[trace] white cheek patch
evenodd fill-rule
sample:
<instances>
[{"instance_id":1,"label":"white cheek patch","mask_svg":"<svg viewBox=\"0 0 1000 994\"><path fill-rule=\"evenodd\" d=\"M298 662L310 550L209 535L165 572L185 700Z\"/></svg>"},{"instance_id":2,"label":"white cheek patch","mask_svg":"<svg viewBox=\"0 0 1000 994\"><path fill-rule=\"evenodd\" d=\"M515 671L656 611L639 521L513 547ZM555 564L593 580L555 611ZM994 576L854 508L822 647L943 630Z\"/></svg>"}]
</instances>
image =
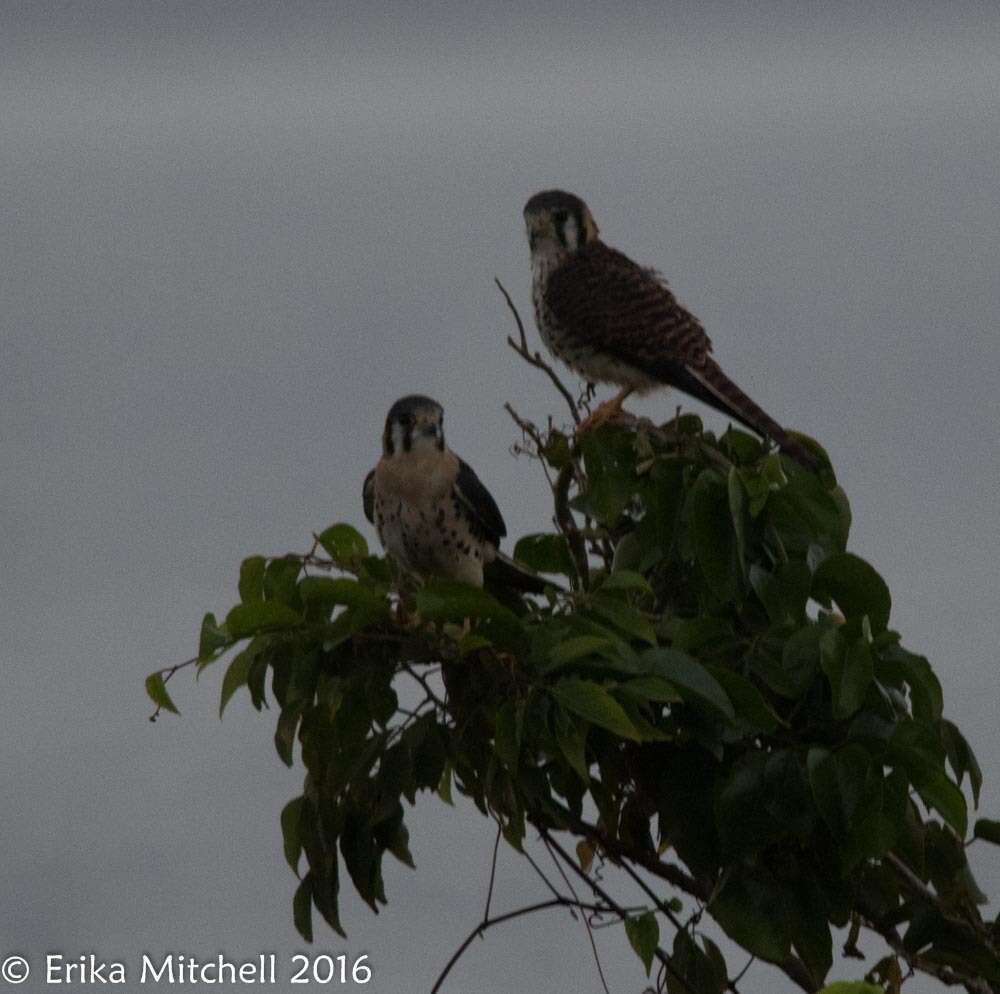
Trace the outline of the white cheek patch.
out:
<instances>
[{"instance_id":1,"label":"white cheek patch","mask_svg":"<svg viewBox=\"0 0 1000 994\"><path fill-rule=\"evenodd\" d=\"M404 451L404 446L405 430L401 424L394 422L391 431L391 440L393 453L399 453Z\"/></svg>"},{"instance_id":2,"label":"white cheek patch","mask_svg":"<svg viewBox=\"0 0 1000 994\"><path fill-rule=\"evenodd\" d=\"M563 239L566 246L569 250L574 250L578 247L580 231L578 223L575 215L571 214L566 220L563 227Z\"/></svg>"}]
</instances>

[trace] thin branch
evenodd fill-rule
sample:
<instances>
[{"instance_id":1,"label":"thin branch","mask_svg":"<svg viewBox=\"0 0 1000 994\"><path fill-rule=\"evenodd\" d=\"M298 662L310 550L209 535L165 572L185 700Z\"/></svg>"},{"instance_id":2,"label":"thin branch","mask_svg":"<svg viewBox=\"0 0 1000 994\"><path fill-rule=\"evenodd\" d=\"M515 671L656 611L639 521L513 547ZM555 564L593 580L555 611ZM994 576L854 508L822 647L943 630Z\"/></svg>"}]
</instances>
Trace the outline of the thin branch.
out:
<instances>
[{"instance_id":1,"label":"thin branch","mask_svg":"<svg viewBox=\"0 0 1000 994\"><path fill-rule=\"evenodd\" d=\"M518 355L528 363L546 373L551 381L566 401L575 424L579 424L581 420L578 407L572 395L552 368L537 351L532 352L529 347L523 323L517 309L508 292L497 277L494 281L503 295L510 310L514 317L519 333L519 342L510 336L506 337L508 344Z\"/></svg>"},{"instance_id":2,"label":"thin branch","mask_svg":"<svg viewBox=\"0 0 1000 994\"><path fill-rule=\"evenodd\" d=\"M610 994L591 926L589 921L584 915L583 920L601 983L606 994ZM548 838L543 837L543 841L556 868L574 899L579 900L578 896L570 881L555 855Z\"/></svg>"},{"instance_id":3,"label":"thin branch","mask_svg":"<svg viewBox=\"0 0 1000 994\"><path fill-rule=\"evenodd\" d=\"M536 912L558 907L578 908L582 910L588 910L598 914L620 914L618 909L612 904L607 906L592 903L578 902L563 896L559 896L554 898L523 907L503 914L491 919L485 919L473 928L449 960L435 982L430 994L438 994L442 985L454 966L475 938L493 926Z\"/></svg>"},{"instance_id":4,"label":"thin branch","mask_svg":"<svg viewBox=\"0 0 1000 994\"><path fill-rule=\"evenodd\" d=\"M531 866L537 875L553 895L559 897L558 891L528 852L527 849L522 849L522 854Z\"/></svg>"},{"instance_id":5,"label":"thin branch","mask_svg":"<svg viewBox=\"0 0 1000 994\"><path fill-rule=\"evenodd\" d=\"M741 981L752 965L756 961L756 956L752 955L737 976L730 981L728 986L731 991L736 992L736 985Z\"/></svg>"},{"instance_id":6,"label":"thin branch","mask_svg":"<svg viewBox=\"0 0 1000 994\"><path fill-rule=\"evenodd\" d=\"M622 912L622 917L625 917L623 910L610 897L599 884L580 868L577 864L553 838L546 829L539 828L542 838L558 853L564 864L586 883L596 896L613 908ZM694 994L686 980L681 976L664 951L658 945L654 951L654 955L668 972L686 989Z\"/></svg>"},{"instance_id":7,"label":"thin branch","mask_svg":"<svg viewBox=\"0 0 1000 994\"><path fill-rule=\"evenodd\" d=\"M641 866L653 875L665 880L694 897L708 903L713 895L712 887L690 876L678 867L662 861L654 855L637 849L633 850L608 836L597 828L574 816L569 810L559 806L559 811L573 830L594 840L616 863L620 860L627 860ZM794 955L789 955L785 960L778 962L768 960L804 991L812 991L815 986L811 973L802 961Z\"/></svg>"},{"instance_id":8,"label":"thin branch","mask_svg":"<svg viewBox=\"0 0 1000 994\"><path fill-rule=\"evenodd\" d=\"M483 921L488 921L494 888L499 846L502 833L502 827L498 819L497 824L497 832L493 848L488 888L485 907L483 917Z\"/></svg>"},{"instance_id":9,"label":"thin branch","mask_svg":"<svg viewBox=\"0 0 1000 994\"><path fill-rule=\"evenodd\" d=\"M896 955L904 960L912 971L918 970L936 978L948 986L964 986L968 994L995 994L1000 988L977 976L965 974L951 967L931 962L918 954L910 952L905 946L902 939L894 928L882 924L865 916L865 924L883 938Z\"/></svg>"},{"instance_id":10,"label":"thin branch","mask_svg":"<svg viewBox=\"0 0 1000 994\"><path fill-rule=\"evenodd\" d=\"M628 862L619 857L612 859L647 895L661 913L667 918L677 931L686 931L686 926L682 924L667 904L657 897L655 893Z\"/></svg>"},{"instance_id":11,"label":"thin branch","mask_svg":"<svg viewBox=\"0 0 1000 994\"><path fill-rule=\"evenodd\" d=\"M532 423L524 419L518 414L510 403L505 403L504 407L515 423L525 436L531 440L535 447L534 453L522 446L511 446L515 454L523 453L536 458L539 462L550 488L554 492L555 485L551 475L547 461L541 453L545 443L538 428Z\"/></svg>"}]
</instances>

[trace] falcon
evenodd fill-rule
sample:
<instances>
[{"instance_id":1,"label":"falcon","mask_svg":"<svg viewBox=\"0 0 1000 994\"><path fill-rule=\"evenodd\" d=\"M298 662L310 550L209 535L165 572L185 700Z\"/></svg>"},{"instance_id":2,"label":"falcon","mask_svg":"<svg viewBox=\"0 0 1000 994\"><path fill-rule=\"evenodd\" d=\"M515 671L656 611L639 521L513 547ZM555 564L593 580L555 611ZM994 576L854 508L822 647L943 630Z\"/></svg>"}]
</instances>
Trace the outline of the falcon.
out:
<instances>
[{"instance_id":1,"label":"falcon","mask_svg":"<svg viewBox=\"0 0 1000 994\"><path fill-rule=\"evenodd\" d=\"M382 438L382 456L363 482L363 501L366 518L375 525L382 547L404 572L421 578L440 577L482 587L485 575L492 582L526 592L542 593L547 582L499 551L500 540L506 535L506 527L496 502L471 467L446 447L443 429L443 407L427 396L411 395L394 402L388 413Z\"/></svg>"},{"instance_id":2,"label":"falcon","mask_svg":"<svg viewBox=\"0 0 1000 994\"><path fill-rule=\"evenodd\" d=\"M679 304L663 278L654 270L645 268L604 243L589 208L577 195L552 189L532 196L524 208L532 261L534 310L539 333L549 350L589 383L608 382L622 388L612 400L601 405L582 427L589 427L618 413L625 399L633 392L641 393L671 385L698 399L764 437L774 440L781 450L805 466L815 468L815 458L727 377L712 356L712 343L699 320Z\"/></svg>"}]
</instances>

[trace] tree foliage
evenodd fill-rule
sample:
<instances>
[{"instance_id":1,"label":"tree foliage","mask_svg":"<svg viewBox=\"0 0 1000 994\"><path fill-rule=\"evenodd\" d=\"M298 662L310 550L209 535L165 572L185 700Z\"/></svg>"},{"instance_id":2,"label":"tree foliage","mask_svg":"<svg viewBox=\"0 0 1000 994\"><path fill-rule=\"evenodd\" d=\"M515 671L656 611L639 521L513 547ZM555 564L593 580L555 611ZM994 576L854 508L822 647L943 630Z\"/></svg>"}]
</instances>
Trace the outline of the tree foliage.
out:
<instances>
[{"instance_id":1,"label":"tree foliage","mask_svg":"<svg viewBox=\"0 0 1000 994\"><path fill-rule=\"evenodd\" d=\"M524 447L540 461L553 490L555 527L520 539L515 556L558 581L544 598L496 597L483 590L432 580L401 601L390 566L349 523L329 527L306 556L246 559L239 572L239 601L222 620L205 615L196 663L199 670L228 655L219 709L244 690L258 709L275 702L275 749L291 767L297 742L306 772L303 790L281 813L285 857L300 881L294 900L294 923L311 940L315 913L342 935L339 895L347 880L374 910L387 901L381 866L387 853L412 867L406 814L419 792L435 792L446 804L457 790L498 823L507 843L518 851L530 830L564 854L565 832L578 843L574 871L591 885L595 912L618 916L646 970L658 967L657 990L711 994L735 987L733 970L699 926L706 913L747 953L773 964L804 990L820 991L832 964L835 929L847 929L846 952L855 954L861 928L883 937L887 955L866 968L866 983L835 985L829 991L895 991L916 970L975 992L1000 991L997 925L985 922L965 851L971 837L1000 843L999 823L980 819L971 833L965 788L977 802L982 778L974 754L956 725L944 716L942 688L927 659L904 646L891 625L891 593L873 565L848 550L849 503L828 465L813 474L733 428L716 440L689 414L659 427L627 417L579 436L523 422ZM594 856L621 867L646 887L646 909L622 909L590 872ZM151 676L148 688L157 706L174 710L163 681L168 671Z\"/></svg>"}]
</instances>

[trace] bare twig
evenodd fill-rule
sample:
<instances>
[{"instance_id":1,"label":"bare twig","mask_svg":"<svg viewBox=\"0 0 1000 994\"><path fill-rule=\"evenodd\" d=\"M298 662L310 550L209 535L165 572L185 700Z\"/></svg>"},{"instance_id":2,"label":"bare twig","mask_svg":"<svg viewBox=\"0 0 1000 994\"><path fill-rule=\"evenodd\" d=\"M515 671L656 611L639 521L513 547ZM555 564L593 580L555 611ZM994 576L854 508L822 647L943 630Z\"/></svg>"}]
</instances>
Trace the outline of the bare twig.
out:
<instances>
[{"instance_id":1,"label":"bare twig","mask_svg":"<svg viewBox=\"0 0 1000 994\"><path fill-rule=\"evenodd\" d=\"M622 912L612 904L607 906L599 904L580 902L561 896L523 907L489 919L484 919L472 929L449 960L435 982L430 994L438 994L442 985L456 963L475 938L491 927L513 919L540 911L558 907L577 908L600 914L614 914L622 916Z\"/></svg>"},{"instance_id":2,"label":"bare twig","mask_svg":"<svg viewBox=\"0 0 1000 994\"><path fill-rule=\"evenodd\" d=\"M610 856L621 866L625 860L639 865L655 876L665 880L692 896L708 903L715 892L710 884L695 879L676 866L662 861L653 854L630 848L613 839L596 827L576 817L567 809L560 806L559 811L574 831L594 840ZM768 961L778 968L804 991L813 991L815 984L809 970L797 956L791 955L781 962Z\"/></svg>"},{"instance_id":3,"label":"bare twig","mask_svg":"<svg viewBox=\"0 0 1000 994\"><path fill-rule=\"evenodd\" d=\"M617 911L621 911L624 919L623 911L597 882L580 868L577 864L553 838L546 829L539 829L543 838L559 856L564 864L572 870L582 881L586 883L596 896ZM686 980L679 974L667 955L658 945L654 951L654 955L667 971L687 990L694 994Z\"/></svg>"},{"instance_id":4,"label":"bare twig","mask_svg":"<svg viewBox=\"0 0 1000 994\"><path fill-rule=\"evenodd\" d=\"M583 915L583 922L592 951L600 980L606 994L610 994L591 926L587 917ZM548 838L543 837L543 841L563 881L575 900L579 900L578 896L570 881L555 855Z\"/></svg>"},{"instance_id":5,"label":"bare twig","mask_svg":"<svg viewBox=\"0 0 1000 994\"><path fill-rule=\"evenodd\" d=\"M578 406L572 395L552 368L537 351L532 352L529 348L523 323L518 311L509 294L499 279L495 278L495 282L503 295L509 308L513 314L519 333L519 342L511 336L506 337L510 347L529 364L545 372L567 403L575 425L581 422Z\"/></svg>"},{"instance_id":6,"label":"bare twig","mask_svg":"<svg viewBox=\"0 0 1000 994\"><path fill-rule=\"evenodd\" d=\"M483 917L484 922L489 920L490 909L494 888L499 846L502 833L502 826L498 819L497 824L497 832L493 848L489 880L485 907Z\"/></svg>"}]
</instances>

